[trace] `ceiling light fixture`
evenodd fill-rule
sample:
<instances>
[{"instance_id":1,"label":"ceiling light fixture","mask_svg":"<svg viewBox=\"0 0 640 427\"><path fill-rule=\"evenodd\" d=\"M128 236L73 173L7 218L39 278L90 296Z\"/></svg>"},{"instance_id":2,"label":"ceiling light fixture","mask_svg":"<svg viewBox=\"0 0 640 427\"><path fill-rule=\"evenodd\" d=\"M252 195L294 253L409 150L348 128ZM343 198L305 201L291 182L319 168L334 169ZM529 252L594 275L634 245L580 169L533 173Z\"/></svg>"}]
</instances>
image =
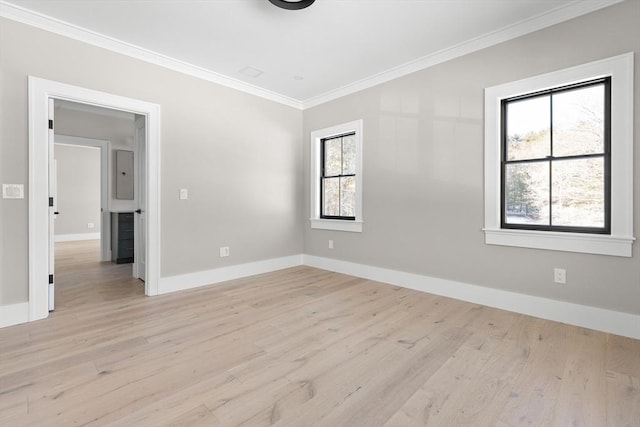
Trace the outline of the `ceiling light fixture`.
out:
<instances>
[{"instance_id":1,"label":"ceiling light fixture","mask_svg":"<svg viewBox=\"0 0 640 427\"><path fill-rule=\"evenodd\" d=\"M303 9L313 4L315 0L269 0L272 4L278 7L289 10L298 10Z\"/></svg>"}]
</instances>

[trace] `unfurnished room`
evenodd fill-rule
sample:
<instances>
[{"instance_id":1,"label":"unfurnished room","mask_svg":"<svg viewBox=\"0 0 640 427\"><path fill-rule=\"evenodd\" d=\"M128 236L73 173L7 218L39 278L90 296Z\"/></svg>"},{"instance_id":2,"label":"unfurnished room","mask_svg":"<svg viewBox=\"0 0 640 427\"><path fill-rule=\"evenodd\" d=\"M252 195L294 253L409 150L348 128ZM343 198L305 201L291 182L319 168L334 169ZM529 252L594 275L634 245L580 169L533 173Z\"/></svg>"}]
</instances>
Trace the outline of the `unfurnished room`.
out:
<instances>
[{"instance_id":1,"label":"unfurnished room","mask_svg":"<svg viewBox=\"0 0 640 427\"><path fill-rule=\"evenodd\" d=\"M0 426L180 426L473 427L546 426L640 427L640 145L640 0L0 0Z\"/></svg>"}]
</instances>

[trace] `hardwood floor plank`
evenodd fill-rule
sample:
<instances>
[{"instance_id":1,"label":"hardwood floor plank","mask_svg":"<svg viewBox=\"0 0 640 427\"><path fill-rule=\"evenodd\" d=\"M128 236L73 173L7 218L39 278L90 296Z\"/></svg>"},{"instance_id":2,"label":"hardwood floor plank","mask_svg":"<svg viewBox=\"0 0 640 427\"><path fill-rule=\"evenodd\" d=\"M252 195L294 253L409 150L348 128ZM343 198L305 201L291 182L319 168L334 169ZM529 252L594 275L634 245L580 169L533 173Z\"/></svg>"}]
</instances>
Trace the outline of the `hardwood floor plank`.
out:
<instances>
[{"instance_id":1,"label":"hardwood floor plank","mask_svg":"<svg viewBox=\"0 0 640 427\"><path fill-rule=\"evenodd\" d=\"M166 396L157 399L152 403L148 405L142 406L121 417L117 423L124 426L143 425L151 425L149 426L161 425L170 420L178 414L183 414L192 410L196 406L204 405L204 400L211 394L229 382L237 381L234 377L226 372L222 373L202 376L201 380L190 385L174 391ZM219 422L212 414L211 417ZM207 412L211 413L208 408Z\"/></svg>"},{"instance_id":2,"label":"hardwood floor plank","mask_svg":"<svg viewBox=\"0 0 640 427\"><path fill-rule=\"evenodd\" d=\"M569 355L562 378L562 382L552 421L552 425L593 426L606 426L606 379L605 372L606 334L580 328L571 328L571 332L567 334L567 348Z\"/></svg>"},{"instance_id":3,"label":"hardwood floor plank","mask_svg":"<svg viewBox=\"0 0 640 427\"><path fill-rule=\"evenodd\" d=\"M605 366L606 372L606 400L607 414L606 425L612 427L640 427L640 362L636 356L639 350L637 341L632 339L618 336L610 335L607 340L607 350Z\"/></svg>"},{"instance_id":4,"label":"hardwood floor plank","mask_svg":"<svg viewBox=\"0 0 640 427\"><path fill-rule=\"evenodd\" d=\"M462 408L458 403L467 398L469 388L473 387L477 377L489 360L502 345L507 334L517 321L518 316L501 310L483 309L477 309L472 312L474 316L470 326L474 332L452 356L415 392L385 425L390 426L430 426L453 425L452 420Z\"/></svg>"},{"instance_id":5,"label":"hardwood floor plank","mask_svg":"<svg viewBox=\"0 0 640 427\"><path fill-rule=\"evenodd\" d=\"M566 343L567 326L552 322L536 319L528 323L536 326L528 328L528 339L530 351L528 359L517 378L510 388L509 397L499 420L506 425L516 425L543 426L551 425L551 420L562 382L562 378L568 355Z\"/></svg>"},{"instance_id":6,"label":"hardwood floor plank","mask_svg":"<svg viewBox=\"0 0 640 427\"><path fill-rule=\"evenodd\" d=\"M395 369L416 369L416 364L412 363L412 358L427 358L431 353L423 351L423 347L433 340L443 339L457 329L448 325L444 318L453 319L464 314L471 307L463 304L458 305L458 310L450 310L443 316L435 316L433 323L437 325L430 338L424 340L418 345L411 345L424 339L424 330L417 326L413 335L407 335L407 330L413 325L421 325L417 320L430 316L416 303L416 312L401 311L402 315L387 323L377 324L378 328L384 324L384 329L368 328L358 333L359 341L352 345L353 337L346 344L342 341L336 346L306 359L304 364L287 376L291 381L312 381L317 394L315 399L296 409L282 421L281 425L302 425L307 418L317 419L316 425L331 425L338 422L330 413L342 412L343 408L356 412L365 424L356 423L355 425L379 425L383 419L369 419L367 412L354 410L371 398L370 389L375 389L380 393L381 389L375 385L377 377L389 374L401 375ZM387 392L381 394L387 399L392 399ZM349 425L355 421L346 421L344 425ZM373 376L371 371L373 367L377 367Z\"/></svg>"},{"instance_id":7,"label":"hardwood floor plank","mask_svg":"<svg viewBox=\"0 0 640 427\"><path fill-rule=\"evenodd\" d=\"M218 419L203 405L200 405L195 408L181 415L166 423L166 426L171 427L196 427L200 426L205 427L221 426L222 425ZM156 425L165 425L163 422Z\"/></svg>"},{"instance_id":8,"label":"hardwood floor plank","mask_svg":"<svg viewBox=\"0 0 640 427\"><path fill-rule=\"evenodd\" d=\"M0 425L5 426L243 426L367 426L556 426L575 425L640 427L640 341L552 322L340 274L302 266L151 298L144 297L144 283L131 278L131 266L100 262L97 241L60 243L57 275L57 309L46 320L0 329Z\"/></svg>"},{"instance_id":9,"label":"hardwood floor plank","mask_svg":"<svg viewBox=\"0 0 640 427\"><path fill-rule=\"evenodd\" d=\"M439 336L432 336L423 342L417 341L415 346L405 346L405 352L414 354L408 355L392 355L380 364L386 368L381 370L374 376L369 376L370 381L362 385L361 391L354 396L348 406L342 405L322 420L322 425L328 426L333 425L358 426L381 425L393 416L424 382L450 358L468 337L470 332L455 328L444 332Z\"/></svg>"},{"instance_id":10,"label":"hardwood floor plank","mask_svg":"<svg viewBox=\"0 0 640 427\"><path fill-rule=\"evenodd\" d=\"M22 365L22 369L13 371L5 372L3 367L3 373L0 379L0 391L23 386L27 384L34 384L39 378L54 374L60 371L111 353L122 351L129 351L146 343L145 339L141 337L131 339L127 339L100 346L90 347L80 350L75 347L69 354L65 348L60 349L60 353L54 357L49 358L43 357ZM15 362L12 366L19 366L19 362Z\"/></svg>"}]
</instances>

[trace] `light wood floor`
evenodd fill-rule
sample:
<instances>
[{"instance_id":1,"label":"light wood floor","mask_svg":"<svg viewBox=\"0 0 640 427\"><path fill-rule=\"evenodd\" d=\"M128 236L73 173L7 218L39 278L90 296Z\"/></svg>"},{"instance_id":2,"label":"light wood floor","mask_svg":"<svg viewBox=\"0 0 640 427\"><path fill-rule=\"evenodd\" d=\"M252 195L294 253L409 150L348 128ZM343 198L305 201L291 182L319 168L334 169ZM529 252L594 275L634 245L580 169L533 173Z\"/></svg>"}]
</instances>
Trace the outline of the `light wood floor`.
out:
<instances>
[{"instance_id":1,"label":"light wood floor","mask_svg":"<svg viewBox=\"0 0 640 427\"><path fill-rule=\"evenodd\" d=\"M0 329L0 426L32 426L112 425L131 426L360 426L640 426L640 341L543 320L307 267L298 267L209 287L151 298L143 296L143 284L129 278L130 267L97 262L98 250L96 243L60 244L58 255L58 309L46 320Z\"/></svg>"}]
</instances>

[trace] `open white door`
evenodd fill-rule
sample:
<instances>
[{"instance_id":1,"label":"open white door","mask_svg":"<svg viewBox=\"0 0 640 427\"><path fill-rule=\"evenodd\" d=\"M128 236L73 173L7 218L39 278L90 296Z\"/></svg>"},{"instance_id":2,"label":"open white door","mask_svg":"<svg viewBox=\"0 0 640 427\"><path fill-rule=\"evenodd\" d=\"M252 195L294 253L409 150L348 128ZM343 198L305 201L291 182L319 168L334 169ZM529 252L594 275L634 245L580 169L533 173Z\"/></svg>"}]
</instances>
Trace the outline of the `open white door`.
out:
<instances>
[{"instance_id":1,"label":"open white door","mask_svg":"<svg viewBox=\"0 0 640 427\"><path fill-rule=\"evenodd\" d=\"M134 261L133 276L146 281L146 175L146 117L141 115L136 115L135 123L134 146L134 156L135 160L134 175L134 196L137 208L134 223Z\"/></svg>"},{"instance_id":2,"label":"open white door","mask_svg":"<svg viewBox=\"0 0 640 427\"><path fill-rule=\"evenodd\" d=\"M53 311L55 307L55 287L54 278L55 266L54 227L56 214L57 200L56 188L57 184L56 168L54 156L54 99L48 98L48 115L49 119L48 140L48 153L49 159L48 163L49 181L49 224L48 247L49 255L48 270L49 274L48 295L48 307L49 311Z\"/></svg>"}]
</instances>

